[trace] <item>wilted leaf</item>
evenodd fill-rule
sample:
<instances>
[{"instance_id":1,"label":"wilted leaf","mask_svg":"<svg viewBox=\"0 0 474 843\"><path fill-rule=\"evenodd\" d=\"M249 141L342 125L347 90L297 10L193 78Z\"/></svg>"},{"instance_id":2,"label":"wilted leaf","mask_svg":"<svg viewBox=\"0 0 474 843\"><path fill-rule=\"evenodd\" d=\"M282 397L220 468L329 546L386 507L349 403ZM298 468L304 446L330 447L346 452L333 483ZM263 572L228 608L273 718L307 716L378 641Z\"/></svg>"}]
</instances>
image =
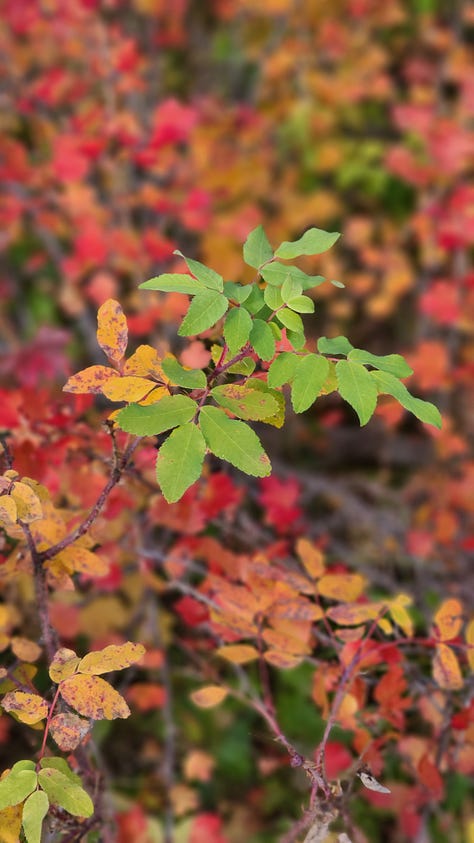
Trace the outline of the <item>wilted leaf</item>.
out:
<instances>
[{"instance_id":1,"label":"wilted leaf","mask_svg":"<svg viewBox=\"0 0 474 843\"><path fill-rule=\"evenodd\" d=\"M98 675L128 667L141 659L145 653L145 647L140 644L136 644L132 642L128 642L121 645L110 645L100 651L88 653L80 662L78 666L78 672L85 674Z\"/></svg>"},{"instance_id":2,"label":"wilted leaf","mask_svg":"<svg viewBox=\"0 0 474 843\"><path fill-rule=\"evenodd\" d=\"M52 718L50 725L50 733L55 742L62 751L67 752L73 751L82 741L89 732L91 728L90 722L72 713L59 714Z\"/></svg>"},{"instance_id":3,"label":"wilted leaf","mask_svg":"<svg viewBox=\"0 0 474 843\"><path fill-rule=\"evenodd\" d=\"M192 692L191 697L192 701L198 706L202 708L211 708L221 703L226 698L228 691L220 686L210 685Z\"/></svg>"},{"instance_id":4,"label":"wilted leaf","mask_svg":"<svg viewBox=\"0 0 474 843\"><path fill-rule=\"evenodd\" d=\"M38 723L48 715L48 705L46 701L38 695L21 691L11 691L3 697L2 705L5 710L13 714L22 722L31 725Z\"/></svg>"},{"instance_id":5,"label":"wilted leaf","mask_svg":"<svg viewBox=\"0 0 474 843\"><path fill-rule=\"evenodd\" d=\"M121 695L109 684L98 676L77 674L61 682L60 689L61 695L65 701L80 714L93 720L127 718L130 714L129 707Z\"/></svg>"},{"instance_id":6,"label":"wilted leaf","mask_svg":"<svg viewBox=\"0 0 474 843\"><path fill-rule=\"evenodd\" d=\"M100 306L98 313L98 320L97 339L100 346L106 355L112 362L117 363L123 358L128 342L128 338L127 321L120 304L113 299L109 299Z\"/></svg>"}]
</instances>

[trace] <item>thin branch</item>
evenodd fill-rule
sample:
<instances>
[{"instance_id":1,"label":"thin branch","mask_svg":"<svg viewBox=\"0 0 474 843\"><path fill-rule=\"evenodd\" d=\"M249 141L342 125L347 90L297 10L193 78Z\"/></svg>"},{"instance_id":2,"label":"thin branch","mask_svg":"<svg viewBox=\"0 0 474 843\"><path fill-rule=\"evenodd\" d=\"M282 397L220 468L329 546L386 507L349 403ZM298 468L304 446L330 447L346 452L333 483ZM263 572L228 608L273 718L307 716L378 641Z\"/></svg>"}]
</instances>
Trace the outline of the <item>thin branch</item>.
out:
<instances>
[{"instance_id":1,"label":"thin branch","mask_svg":"<svg viewBox=\"0 0 474 843\"><path fill-rule=\"evenodd\" d=\"M42 638L45 647L49 662L51 662L59 646L57 635L51 623L49 613L48 588L46 578L46 574L40 552L37 549L29 525L24 522L18 521L24 533L33 564L35 592Z\"/></svg>"}]
</instances>

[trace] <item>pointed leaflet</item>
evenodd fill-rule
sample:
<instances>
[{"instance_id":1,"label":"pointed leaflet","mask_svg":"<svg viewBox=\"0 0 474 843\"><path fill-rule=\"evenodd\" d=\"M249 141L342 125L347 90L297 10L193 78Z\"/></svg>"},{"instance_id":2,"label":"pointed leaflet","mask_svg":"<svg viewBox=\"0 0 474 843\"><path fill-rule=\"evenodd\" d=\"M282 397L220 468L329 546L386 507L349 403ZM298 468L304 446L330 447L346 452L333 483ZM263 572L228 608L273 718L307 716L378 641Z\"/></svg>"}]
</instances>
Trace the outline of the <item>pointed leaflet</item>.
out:
<instances>
[{"instance_id":1,"label":"pointed leaflet","mask_svg":"<svg viewBox=\"0 0 474 843\"><path fill-rule=\"evenodd\" d=\"M271 472L270 462L255 432L243 422L229 419L222 409L206 406L200 412L200 426L209 448L215 455L227 461L249 475L261 477L268 476Z\"/></svg>"},{"instance_id":2,"label":"pointed leaflet","mask_svg":"<svg viewBox=\"0 0 474 843\"><path fill-rule=\"evenodd\" d=\"M176 292L190 295L194 295L207 289L207 285L204 284L196 278L186 274L170 273L165 273L147 280L139 285L139 289L151 290L165 292Z\"/></svg>"},{"instance_id":3,"label":"pointed leaflet","mask_svg":"<svg viewBox=\"0 0 474 843\"><path fill-rule=\"evenodd\" d=\"M259 652L253 645L237 644L235 645L226 645L222 646L215 651L215 654L236 664L245 664L259 658Z\"/></svg>"},{"instance_id":4,"label":"pointed leaflet","mask_svg":"<svg viewBox=\"0 0 474 843\"><path fill-rule=\"evenodd\" d=\"M286 265L275 261L261 268L261 274L267 284L278 287L282 286L286 279L290 277L301 284L303 290L314 288L322 284L326 280L322 275L310 276L297 267Z\"/></svg>"},{"instance_id":5,"label":"pointed leaflet","mask_svg":"<svg viewBox=\"0 0 474 843\"><path fill-rule=\"evenodd\" d=\"M248 265L258 269L265 262L272 259L273 255L273 250L269 241L261 224L249 233L243 247L243 254L244 260Z\"/></svg>"},{"instance_id":6,"label":"pointed leaflet","mask_svg":"<svg viewBox=\"0 0 474 843\"><path fill-rule=\"evenodd\" d=\"M224 326L224 337L230 351L235 353L241 349L246 343L249 337L252 326L252 319L249 312L244 307L235 307L230 310L226 318Z\"/></svg>"},{"instance_id":7,"label":"pointed leaflet","mask_svg":"<svg viewBox=\"0 0 474 843\"><path fill-rule=\"evenodd\" d=\"M300 280L293 278L289 275L285 280L282 286L281 291L282 300L286 303L289 299L301 295L303 288L303 286Z\"/></svg>"},{"instance_id":8,"label":"pointed leaflet","mask_svg":"<svg viewBox=\"0 0 474 843\"><path fill-rule=\"evenodd\" d=\"M244 302L243 301L243 306L250 314L255 315L263 308L265 303L264 298L263 291L254 283L251 287L251 292Z\"/></svg>"},{"instance_id":9,"label":"pointed leaflet","mask_svg":"<svg viewBox=\"0 0 474 843\"><path fill-rule=\"evenodd\" d=\"M299 295L294 297L287 300L287 304L290 309L298 313L314 313L315 309L315 305L313 300L307 296L303 295Z\"/></svg>"},{"instance_id":10,"label":"pointed leaflet","mask_svg":"<svg viewBox=\"0 0 474 843\"><path fill-rule=\"evenodd\" d=\"M460 690L463 686L463 678L457 657L455 653L450 647L445 644L437 644L436 651L433 661L433 677L440 688L447 690Z\"/></svg>"},{"instance_id":11,"label":"pointed leaflet","mask_svg":"<svg viewBox=\"0 0 474 843\"><path fill-rule=\"evenodd\" d=\"M319 394L328 374L329 368L329 364L325 357L314 354L309 354L304 357L300 357L293 379L291 389L291 399L293 408L296 413L302 413L311 406Z\"/></svg>"},{"instance_id":12,"label":"pointed leaflet","mask_svg":"<svg viewBox=\"0 0 474 843\"><path fill-rule=\"evenodd\" d=\"M204 708L210 708L221 703L229 692L225 689L215 685L210 685L197 690L192 693L191 696L192 701L198 706Z\"/></svg>"},{"instance_id":13,"label":"pointed leaflet","mask_svg":"<svg viewBox=\"0 0 474 843\"><path fill-rule=\"evenodd\" d=\"M184 259L190 271L206 288L222 292L223 288L223 278L215 271L196 260L185 257L178 249L173 252Z\"/></svg>"},{"instance_id":14,"label":"pointed leaflet","mask_svg":"<svg viewBox=\"0 0 474 843\"><path fill-rule=\"evenodd\" d=\"M319 338L317 345L319 352L324 354L347 355L354 348L346 337L342 336L336 336L338 337L331 338L323 337Z\"/></svg>"},{"instance_id":15,"label":"pointed leaflet","mask_svg":"<svg viewBox=\"0 0 474 843\"><path fill-rule=\"evenodd\" d=\"M303 255L318 255L328 250L340 237L340 233L334 232L330 233L316 228L311 228L304 233L298 240L290 242L285 240L275 252L275 256L284 259L291 259Z\"/></svg>"},{"instance_id":16,"label":"pointed leaflet","mask_svg":"<svg viewBox=\"0 0 474 843\"><path fill-rule=\"evenodd\" d=\"M250 388L248 385L228 384L216 387L210 393L217 403L229 410L240 418L251 420L262 420L272 416L278 412L278 405L273 396L266 392Z\"/></svg>"},{"instance_id":17,"label":"pointed leaflet","mask_svg":"<svg viewBox=\"0 0 474 843\"><path fill-rule=\"evenodd\" d=\"M65 702L73 708L80 714L93 720L127 718L131 713L123 697L108 683L98 676L76 674L60 683L60 692Z\"/></svg>"},{"instance_id":18,"label":"pointed leaflet","mask_svg":"<svg viewBox=\"0 0 474 843\"><path fill-rule=\"evenodd\" d=\"M58 770L53 768L43 768L38 775L38 780L41 787L47 795L51 803L58 805L69 813L75 816L86 817L90 817L94 812L94 807L91 799L88 793L80 786L72 782L68 777Z\"/></svg>"},{"instance_id":19,"label":"pointed leaflet","mask_svg":"<svg viewBox=\"0 0 474 843\"><path fill-rule=\"evenodd\" d=\"M273 362L269 368L267 382L270 387L279 387L286 383L290 383L293 379L299 362L302 358L297 354L290 352L281 352Z\"/></svg>"},{"instance_id":20,"label":"pointed leaflet","mask_svg":"<svg viewBox=\"0 0 474 843\"><path fill-rule=\"evenodd\" d=\"M169 504L180 499L184 493L200 476L206 449L205 441L199 429L190 422L177 428L173 432L160 448L157 459L156 468L157 479L163 494Z\"/></svg>"},{"instance_id":21,"label":"pointed leaflet","mask_svg":"<svg viewBox=\"0 0 474 843\"><path fill-rule=\"evenodd\" d=\"M249 339L251 345L258 356L263 360L267 361L272 359L275 354L275 339L272 331L269 325L264 321L260 319L254 319L252 328Z\"/></svg>"},{"instance_id":22,"label":"pointed leaflet","mask_svg":"<svg viewBox=\"0 0 474 843\"><path fill-rule=\"evenodd\" d=\"M198 294L194 297L178 331L179 336L187 336L196 335L214 326L227 310L229 305L228 299L222 294L218 292L209 290Z\"/></svg>"},{"instance_id":23,"label":"pointed leaflet","mask_svg":"<svg viewBox=\"0 0 474 843\"><path fill-rule=\"evenodd\" d=\"M161 399L158 403L147 406L133 404L120 410L115 419L121 429L138 436L149 436L161 433L167 430L184 424L192 419L197 409L197 403L187 396L181 395L168 395Z\"/></svg>"},{"instance_id":24,"label":"pointed leaflet","mask_svg":"<svg viewBox=\"0 0 474 843\"><path fill-rule=\"evenodd\" d=\"M413 371L406 361L401 355L393 354L382 356L375 355L361 349L354 348L347 355L348 359L352 361L371 365L379 370L387 372L399 378L407 377L413 373Z\"/></svg>"},{"instance_id":25,"label":"pointed leaflet","mask_svg":"<svg viewBox=\"0 0 474 843\"><path fill-rule=\"evenodd\" d=\"M22 815L22 827L27 843L41 843L42 830L43 820L49 809L49 801L48 797L44 791L39 790L32 793L25 802Z\"/></svg>"},{"instance_id":26,"label":"pointed leaflet","mask_svg":"<svg viewBox=\"0 0 474 843\"><path fill-rule=\"evenodd\" d=\"M206 377L204 373L201 369L190 369L181 365L176 358L170 355L162 359L162 370L169 379L171 384L191 389L199 388L204 389L206 386Z\"/></svg>"},{"instance_id":27,"label":"pointed leaflet","mask_svg":"<svg viewBox=\"0 0 474 843\"><path fill-rule=\"evenodd\" d=\"M252 284L243 285L235 282L224 282L224 293L228 299L238 302L239 304L244 302L248 298L252 291Z\"/></svg>"},{"instance_id":28,"label":"pointed leaflet","mask_svg":"<svg viewBox=\"0 0 474 843\"><path fill-rule=\"evenodd\" d=\"M336 373L338 384L338 390L340 394L353 408L359 416L361 426L366 424L372 416L376 406L377 398L377 390L369 372L365 368L362 364L341 360L336 365Z\"/></svg>"},{"instance_id":29,"label":"pointed leaflet","mask_svg":"<svg viewBox=\"0 0 474 843\"><path fill-rule=\"evenodd\" d=\"M387 372L371 371L370 375L373 379L379 393L392 395L403 407L412 413L421 421L430 424L440 429L442 425L441 416L436 406L431 403L415 397L407 389L397 378Z\"/></svg>"},{"instance_id":30,"label":"pointed leaflet","mask_svg":"<svg viewBox=\"0 0 474 843\"><path fill-rule=\"evenodd\" d=\"M37 775L34 770L17 768L16 764L9 773L0 782L0 810L23 802L35 789L37 785Z\"/></svg>"},{"instance_id":31,"label":"pointed leaflet","mask_svg":"<svg viewBox=\"0 0 474 843\"><path fill-rule=\"evenodd\" d=\"M117 376L108 380L103 384L102 393L110 400L116 402L126 401L130 403L138 401L143 398L155 388L155 382L149 379L135 376Z\"/></svg>"},{"instance_id":32,"label":"pointed leaflet","mask_svg":"<svg viewBox=\"0 0 474 843\"><path fill-rule=\"evenodd\" d=\"M82 658L78 666L78 673L98 675L105 673L126 668L138 661L142 658L145 653L145 648L140 644L136 644L132 642L128 642L121 645L110 645L99 651L90 652Z\"/></svg>"},{"instance_id":33,"label":"pointed leaflet","mask_svg":"<svg viewBox=\"0 0 474 843\"><path fill-rule=\"evenodd\" d=\"M108 299L101 306L98 311L98 318L97 340L100 346L108 358L114 363L118 363L123 357L127 347L128 339L127 321L120 304L116 301L112 299Z\"/></svg>"},{"instance_id":34,"label":"pointed leaflet","mask_svg":"<svg viewBox=\"0 0 474 843\"><path fill-rule=\"evenodd\" d=\"M108 379L117 377L117 373L115 369L100 365L94 365L79 372L69 378L63 388L63 391L75 394L83 394L88 393L97 394L102 392L104 385Z\"/></svg>"}]
</instances>

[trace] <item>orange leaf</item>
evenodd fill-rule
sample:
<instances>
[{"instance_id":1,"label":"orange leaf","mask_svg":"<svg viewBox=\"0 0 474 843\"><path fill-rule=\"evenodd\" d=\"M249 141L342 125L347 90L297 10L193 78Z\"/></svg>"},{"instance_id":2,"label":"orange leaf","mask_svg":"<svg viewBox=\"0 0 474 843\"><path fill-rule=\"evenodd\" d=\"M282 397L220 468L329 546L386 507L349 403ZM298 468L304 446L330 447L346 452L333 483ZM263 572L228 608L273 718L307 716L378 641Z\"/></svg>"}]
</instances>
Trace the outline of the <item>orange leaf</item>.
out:
<instances>
[{"instance_id":1,"label":"orange leaf","mask_svg":"<svg viewBox=\"0 0 474 843\"><path fill-rule=\"evenodd\" d=\"M221 703L226 698L228 691L220 686L210 685L192 692L191 697L192 701L198 706L202 708L211 708Z\"/></svg>"},{"instance_id":2,"label":"orange leaf","mask_svg":"<svg viewBox=\"0 0 474 843\"><path fill-rule=\"evenodd\" d=\"M259 654L257 649L250 645L229 645L223 646L216 650L216 654L236 664L245 664L258 658Z\"/></svg>"},{"instance_id":3,"label":"orange leaf","mask_svg":"<svg viewBox=\"0 0 474 843\"><path fill-rule=\"evenodd\" d=\"M437 768L428 757L425 753L418 762L418 771L419 779L424 786L432 793L433 798L438 800L442 797L444 790L444 784L441 776Z\"/></svg>"},{"instance_id":4,"label":"orange leaf","mask_svg":"<svg viewBox=\"0 0 474 843\"><path fill-rule=\"evenodd\" d=\"M47 717L48 711L48 705L44 699L36 694L28 693L20 691L12 691L5 695L2 705L5 710L15 715L20 721L29 725L35 724Z\"/></svg>"},{"instance_id":5,"label":"orange leaf","mask_svg":"<svg viewBox=\"0 0 474 843\"><path fill-rule=\"evenodd\" d=\"M35 642L23 637L14 636L11 641L11 648L16 657L22 661L29 662L35 662L41 656L42 650L40 646Z\"/></svg>"},{"instance_id":6,"label":"orange leaf","mask_svg":"<svg viewBox=\"0 0 474 843\"><path fill-rule=\"evenodd\" d=\"M128 642L121 645L110 645L102 650L89 653L81 660L78 666L78 673L97 675L126 668L138 661L142 658L145 653L144 645Z\"/></svg>"},{"instance_id":7,"label":"orange leaf","mask_svg":"<svg viewBox=\"0 0 474 843\"><path fill-rule=\"evenodd\" d=\"M364 577L358 574L326 574L318 582L318 591L321 596L328 598L348 602L356 600L363 591L366 581Z\"/></svg>"},{"instance_id":8,"label":"orange leaf","mask_svg":"<svg viewBox=\"0 0 474 843\"><path fill-rule=\"evenodd\" d=\"M297 553L300 558L303 565L309 575L313 579L317 579L323 575L325 571L324 558L322 551L316 547L306 538L299 538L296 544L296 549Z\"/></svg>"},{"instance_id":9,"label":"orange leaf","mask_svg":"<svg viewBox=\"0 0 474 843\"><path fill-rule=\"evenodd\" d=\"M467 655L468 662L470 667L473 672L474 670L474 619L469 622L469 623L466 629L466 642L468 646Z\"/></svg>"},{"instance_id":10,"label":"orange leaf","mask_svg":"<svg viewBox=\"0 0 474 843\"><path fill-rule=\"evenodd\" d=\"M73 650L65 648L60 648L55 654L49 668L49 674L52 681L58 684L74 674L80 661L80 659Z\"/></svg>"},{"instance_id":11,"label":"orange leaf","mask_svg":"<svg viewBox=\"0 0 474 843\"><path fill-rule=\"evenodd\" d=\"M64 700L81 715L96 720L106 719L127 718L130 714L129 707L123 698L115 689L99 676L77 674L61 682L60 691Z\"/></svg>"},{"instance_id":12,"label":"orange leaf","mask_svg":"<svg viewBox=\"0 0 474 843\"><path fill-rule=\"evenodd\" d=\"M138 401L148 394L155 387L155 383L149 379L133 376L123 376L125 377L116 376L105 383L102 391L104 395L112 401L125 401L130 403Z\"/></svg>"},{"instance_id":13,"label":"orange leaf","mask_svg":"<svg viewBox=\"0 0 474 843\"><path fill-rule=\"evenodd\" d=\"M127 699L138 711L143 712L151 711L162 708L166 699L166 691L162 686L156 683L146 682L137 682L130 686L126 692Z\"/></svg>"},{"instance_id":14,"label":"orange leaf","mask_svg":"<svg viewBox=\"0 0 474 843\"><path fill-rule=\"evenodd\" d=\"M442 688L448 690L457 690L463 687L463 680L457 656L451 648L444 644L438 644L436 648L436 653L433 662L433 676L437 684Z\"/></svg>"},{"instance_id":15,"label":"orange leaf","mask_svg":"<svg viewBox=\"0 0 474 843\"><path fill-rule=\"evenodd\" d=\"M327 617L339 624L345 626L357 625L373 619L376 617L380 609L380 604L354 604L350 605L341 605L330 608L326 613Z\"/></svg>"},{"instance_id":16,"label":"orange leaf","mask_svg":"<svg viewBox=\"0 0 474 843\"><path fill-rule=\"evenodd\" d=\"M91 577L104 577L108 572L110 567L109 563L105 558L82 547L77 545L71 545L70 547L56 555L53 561L61 564L68 573L81 573Z\"/></svg>"},{"instance_id":17,"label":"orange leaf","mask_svg":"<svg viewBox=\"0 0 474 843\"><path fill-rule=\"evenodd\" d=\"M69 713L61 713L52 718L50 725L50 733L56 743L61 750L66 752L73 751L82 741L89 732L91 728L91 723L75 714Z\"/></svg>"},{"instance_id":18,"label":"orange leaf","mask_svg":"<svg viewBox=\"0 0 474 843\"><path fill-rule=\"evenodd\" d=\"M448 599L443 602L434 616L434 621L437 627L440 640L445 641L451 640L457 636L462 626L462 616L463 608L461 602L455 599Z\"/></svg>"},{"instance_id":19,"label":"orange leaf","mask_svg":"<svg viewBox=\"0 0 474 843\"><path fill-rule=\"evenodd\" d=\"M100 306L98 313L98 322L97 339L100 346L108 358L108 359L117 364L123 357L128 344L128 338L127 321L120 304L113 299L109 299Z\"/></svg>"},{"instance_id":20,"label":"orange leaf","mask_svg":"<svg viewBox=\"0 0 474 843\"><path fill-rule=\"evenodd\" d=\"M280 669L290 669L299 665L303 660L303 656L294 655L274 649L269 649L264 653L264 657L267 662L273 666Z\"/></svg>"},{"instance_id":21,"label":"orange leaf","mask_svg":"<svg viewBox=\"0 0 474 843\"><path fill-rule=\"evenodd\" d=\"M93 365L77 373L69 378L63 388L63 391L76 394L91 393L97 394L102 392L103 386L109 379L117 376L117 372L113 369L102 365Z\"/></svg>"}]
</instances>

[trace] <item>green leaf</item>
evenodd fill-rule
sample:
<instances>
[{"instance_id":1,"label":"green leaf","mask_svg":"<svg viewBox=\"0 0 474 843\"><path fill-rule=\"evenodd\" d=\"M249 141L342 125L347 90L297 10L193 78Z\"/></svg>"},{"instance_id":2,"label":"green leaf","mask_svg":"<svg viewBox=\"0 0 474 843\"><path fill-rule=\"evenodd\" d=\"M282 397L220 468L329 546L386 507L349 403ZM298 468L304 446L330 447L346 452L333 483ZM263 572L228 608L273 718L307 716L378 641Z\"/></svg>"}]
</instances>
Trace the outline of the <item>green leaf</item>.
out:
<instances>
[{"instance_id":1,"label":"green leaf","mask_svg":"<svg viewBox=\"0 0 474 843\"><path fill-rule=\"evenodd\" d=\"M371 375L362 364L341 360L336 365L336 371L339 393L353 408L359 416L361 426L366 424L372 416L376 406L377 398L377 389Z\"/></svg>"},{"instance_id":2,"label":"green leaf","mask_svg":"<svg viewBox=\"0 0 474 843\"><path fill-rule=\"evenodd\" d=\"M224 338L231 352L237 352L244 346L249 338L250 332L252 328L252 319L248 311L242 307L235 307L230 310L227 315L224 326Z\"/></svg>"},{"instance_id":3,"label":"green leaf","mask_svg":"<svg viewBox=\"0 0 474 843\"><path fill-rule=\"evenodd\" d=\"M273 255L273 250L269 241L261 224L249 233L243 248L243 254L244 260L248 265L258 269L265 262L272 259Z\"/></svg>"},{"instance_id":4,"label":"green leaf","mask_svg":"<svg viewBox=\"0 0 474 843\"><path fill-rule=\"evenodd\" d=\"M186 274L170 273L164 273L164 274L154 277L138 285L140 289L151 290L166 292L175 292L193 295L204 291L208 288L199 281L191 276Z\"/></svg>"},{"instance_id":5,"label":"green leaf","mask_svg":"<svg viewBox=\"0 0 474 843\"><path fill-rule=\"evenodd\" d=\"M287 304L290 309L299 313L313 313L315 309L315 304L313 300L307 296L301 295L287 300Z\"/></svg>"},{"instance_id":6,"label":"green leaf","mask_svg":"<svg viewBox=\"0 0 474 843\"><path fill-rule=\"evenodd\" d=\"M421 421L439 428L442 426L442 418L436 406L431 403L415 397L407 389L398 379L388 372L372 371L368 374L373 378L379 393L392 395L403 407L412 413Z\"/></svg>"},{"instance_id":7,"label":"green leaf","mask_svg":"<svg viewBox=\"0 0 474 843\"><path fill-rule=\"evenodd\" d=\"M342 282L338 280L331 280L330 283L334 286L338 288L344 289L345 288L345 284Z\"/></svg>"},{"instance_id":8,"label":"green leaf","mask_svg":"<svg viewBox=\"0 0 474 843\"><path fill-rule=\"evenodd\" d=\"M319 353L334 355L346 355L354 348L346 337L342 336L338 336L333 338L321 337L318 341L317 345Z\"/></svg>"},{"instance_id":9,"label":"green leaf","mask_svg":"<svg viewBox=\"0 0 474 843\"><path fill-rule=\"evenodd\" d=\"M224 282L224 293L228 299L231 299L239 303L243 303L249 296L252 290L252 284L241 285L241 284L234 282Z\"/></svg>"},{"instance_id":10,"label":"green leaf","mask_svg":"<svg viewBox=\"0 0 474 843\"><path fill-rule=\"evenodd\" d=\"M200 414L200 421L201 429L211 452L230 463L247 474L259 477L268 476L271 472L271 466L270 461L254 431L244 422L229 419L223 410L205 405Z\"/></svg>"},{"instance_id":11,"label":"green leaf","mask_svg":"<svg viewBox=\"0 0 474 843\"><path fill-rule=\"evenodd\" d=\"M330 233L316 228L311 228L304 233L297 241L284 241L275 252L275 256L284 259L291 259L303 255L318 255L328 250L340 237L340 233L334 232Z\"/></svg>"},{"instance_id":12,"label":"green leaf","mask_svg":"<svg viewBox=\"0 0 474 843\"><path fill-rule=\"evenodd\" d=\"M159 450L156 465L157 479L163 494L168 503L173 503L180 499L184 493L200 476L206 449L204 438L197 426L190 422L175 429Z\"/></svg>"},{"instance_id":13,"label":"green leaf","mask_svg":"<svg viewBox=\"0 0 474 843\"><path fill-rule=\"evenodd\" d=\"M39 763L42 769L50 768L58 770L70 780L76 786L82 787L82 782L79 776L73 772L63 757L50 756L42 758Z\"/></svg>"},{"instance_id":14,"label":"green leaf","mask_svg":"<svg viewBox=\"0 0 474 843\"><path fill-rule=\"evenodd\" d=\"M49 800L47 794L43 791L37 790L28 797L23 807L22 818L22 827L27 843L41 843L43 821L49 810Z\"/></svg>"},{"instance_id":15,"label":"green leaf","mask_svg":"<svg viewBox=\"0 0 474 843\"><path fill-rule=\"evenodd\" d=\"M271 396L275 401L277 405L277 411L270 416L268 416L261 420L265 423L280 428L283 426L285 418L285 411L286 409L284 395L277 389L269 388L268 384L257 377L254 378L249 378L246 384L248 387Z\"/></svg>"},{"instance_id":16,"label":"green leaf","mask_svg":"<svg viewBox=\"0 0 474 843\"><path fill-rule=\"evenodd\" d=\"M305 334L301 332L287 329L286 334L287 339L295 350L298 351L302 350L305 346L306 342Z\"/></svg>"},{"instance_id":17,"label":"green leaf","mask_svg":"<svg viewBox=\"0 0 474 843\"><path fill-rule=\"evenodd\" d=\"M45 792L49 798L50 802L61 807L69 813L75 816L86 817L90 817L94 811L94 807L91 799L87 792L81 787L73 783L68 777L58 770L53 768L43 768L38 775L38 780L41 787Z\"/></svg>"},{"instance_id":18,"label":"green leaf","mask_svg":"<svg viewBox=\"0 0 474 843\"><path fill-rule=\"evenodd\" d=\"M5 778L0 781L0 811L8 807L14 806L24 801L37 787L37 774L33 769L11 769Z\"/></svg>"},{"instance_id":19,"label":"green leaf","mask_svg":"<svg viewBox=\"0 0 474 843\"><path fill-rule=\"evenodd\" d=\"M348 355L348 359L353 361L371 365L378 369L391 374L399 378L407 377L413 373L412 369L401 355L393 354L382 356L378 356L361 349L352 349Z\"/></svg>"},{"instance_id":20,"label":"green leaf","mask_svg":"<svg viewBox=\"0 0 474 843\"><path fill-rule=\"evenodd\" d=\"M274 398L268 393L249 388L248 385L226 384L227 385L217 386L211 391L211 395L217 403L229 410L240 418L250 420L262 420L275 414L278 410L278 406Z\"/></svg>"},{"instance_id":21,"label":"green leaf","mask_svg":"<svg viewBox=\"0 0 474 843\"><path fill-rule=\"evenodd\" d=\"M284 282L281 289L281 294L282 298L285 303L290 299L301 295L303 287L300 281L288 276Z\"/></svg>"},{"instance_id":22,"label":"green leaf","mask_svg":"<svg viewBox=\"0 0 474 843\"><path fill-rule=\"evenodd\" d=\"M203 286L209 289L221 292L223 291L223 284L224 284L222 276L210 268L196 260L185 257L180 250L176 250L172 253L178 255L184 259L190 271Z\"/></svg>"},{"instance_id":23,"label":"green leaf","mask_svg":"<svg viewBox=\"0 0 474 843\"><path fill-rule=\"evenodd\" d=\"M328 375L329 369L329 364L325 357L314 354L309 354L304 357L300 357L293 379L291 389L291 399L293 408L296 413L302 413L311 406L320 393Z\"/></svg>"},{"instance_id":24,"label":"green leaf","mask_svg":"<svg viewBox=\"0 0 474 843\"><path fill-rule=\"evenodd\" d=\"M249 340L252 347L258 356L263 360L271 360L275 354L275 340L272 329L267 323L257 318L253 320L253 325L250 334Z\"/></svg>"},{"instance_id":25,"label":"green leaf","mask_svg":"<svg viewBox=\"0 0 474 843\"><path fill-rule=\"evenodd\" d=\"M261 311L265 304L263 292L258 286L257 284L251 284L251 292L250 294L243 304L245 308L250 314L254 315Z\"/></svg>"},{"instance_id":26,"label":"green leaf","mask_svg":"<svg viewBox=\"0 0 474 843\"><path fill-rule=\"evenodd\" d=\"M173 385L191 389L204 389L207 384L206 376L202 370L198 369L189 369L182 366L176 358L171 357L164 357L161 363L163 371L170 380Z\"/></svg>"},{"instance_id":27,"label":"green leaf","mask_svg":"<svg viewBox=\"0 0 474 843\"><path fill-rule=\"evenodd\" d=\"M36 766L34 762L28 759L24 759L26 760L21 760L15 763L12 767L10 772L19 772L25 770L36 770Z\"/></svg>"},{"instance_id":28,"label":"green leaf","mask_svg":"<svg viewBox=\"0 0 474 843\"><path fill-rule=\"evenodd\" d=\"M187 336L196 335L214 326L227 310L229 305L228 299L221 293L209 290L198 294L193 298L187 313L178 331L179 336Z\"/></svg>"},{"instance_id":29,"label":"green leaf","mask_svg":"<svg viewBox=\"0 0 474 843\"><path fill-rule=\"evenodd\" d=\"M264 290L264 301L271 311L273 311L280 307L283 303L283 301L280 288L273 286L267 285Z\"/></svg>"},{"instance_id":30,"label":"green leaf","mask_svg":"<svg viewBox=\"0 0 474 843\"><path fill-rule=\"evenodd\" d=\"M284 326L292 331L300 334L304 333L304 327L301 318L298 314L286 307L277 312L276 317L281 323Z\"/></svg>"},{"instance_id":31,"label":"green leaf","mask_svg":"<svg viewBox=\"0 0 474 843\"><path fill-rule=\"evenodd\" d=\"M280 326L274 321L272 321L268 323L275 339L276 341L277 342L281 341L282 337L282 330Z\"/></svg>"},{"instance_id":32,"label":"green leaf","mask_svg":"<svg viewBox=\"0 0 474 843\"><path fill-rule=\"evenodd\" d=\"M247 357L230 366L226 371L231 374L238 374L248 376L252 374L256 367L256 363L251 357Z\"/></svg>"},{"instance_id":33,"label":"green leaf","mask_svg":"<svg viewBox=\"0 0 474 843\"><path fill-rule=\"evenodd\" d=\"M294 266L289 266L275 261L262 268L261 274L267 284L278 287L282 286L288 277L301 284L303 290L314 288L324 283L325 279L322 275L311 276Z\"/></svg>"},{"instance_id":34,"label":"green leaf","mask_svg":"<svg viewBox=\"0 0 474 843\"><path fill-rule=\"evenodd\" d=\"M121 429L137 436L150 436L155 435L190 421L196 412L197 403L187 396L181 395L166 396L155 404L144 406L136 404L131 404L118 412L116 420Z\"/></svg>"},{"instance_id":35,"label":"green leaf","mask_svg":"<svg viewBox=\"0 0 474 843\"><path fill-rule=\"evenodd\" d=\"M279 387L286 383L290 383L293 379L299 362L302 358L298 355L292 352L281 352L272 363L269 368L267 382L270 387Z\"/></svg>"}]
</instances>

